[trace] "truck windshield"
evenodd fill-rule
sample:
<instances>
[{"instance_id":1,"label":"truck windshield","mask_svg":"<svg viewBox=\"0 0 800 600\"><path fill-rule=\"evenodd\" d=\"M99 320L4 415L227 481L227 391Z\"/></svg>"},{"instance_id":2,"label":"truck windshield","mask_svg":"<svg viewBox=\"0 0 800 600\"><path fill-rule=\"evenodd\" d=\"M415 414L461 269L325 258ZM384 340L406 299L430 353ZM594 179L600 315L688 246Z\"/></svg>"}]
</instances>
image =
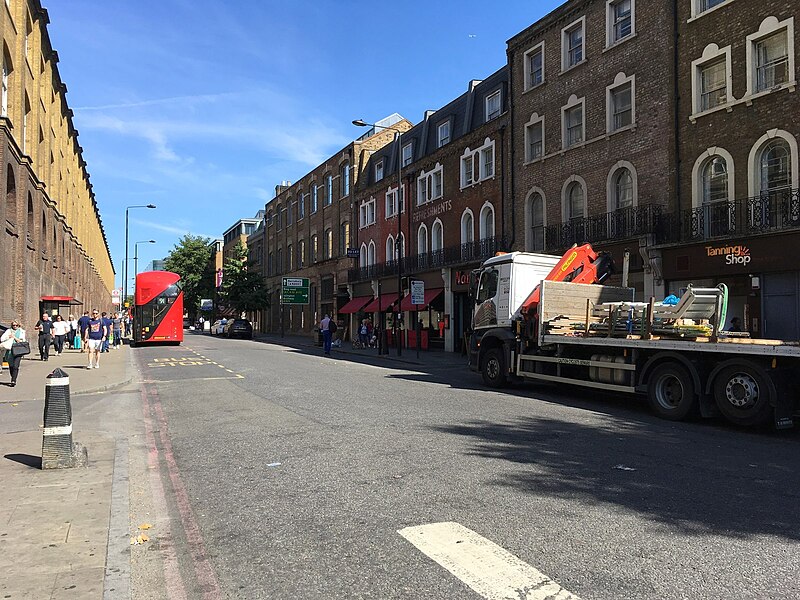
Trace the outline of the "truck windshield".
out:
<instances>
[{"instance_id":1,"label":"truck windshield","mask_svg":"<svg viewBox=\"0 0 800 600\"><path fill-rule=\"evenodd\" d=\"M477 295L477 302L481 303L495 296L497 292L498 280L499 272L495 269L484 272L481 277L480 283Z\"/></svg>"}]
</instances>

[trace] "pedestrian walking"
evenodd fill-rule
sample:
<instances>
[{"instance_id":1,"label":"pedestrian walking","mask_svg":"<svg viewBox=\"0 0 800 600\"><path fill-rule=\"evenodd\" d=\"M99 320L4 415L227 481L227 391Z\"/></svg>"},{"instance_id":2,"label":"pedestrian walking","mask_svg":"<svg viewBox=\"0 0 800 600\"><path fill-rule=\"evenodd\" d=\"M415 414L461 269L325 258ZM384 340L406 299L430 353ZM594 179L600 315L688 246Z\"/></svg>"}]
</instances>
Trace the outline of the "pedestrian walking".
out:
<instances>
[{"instance_id":1,"label":"pedestrian walking","mask_svg":"<svg viewBox=\"0 0 800 600\"><path fill-rule=\"evenodd\" d=\"M78 326L77 333L81 342L80 349L82 353L87 351L87 339L84 332L87 330L88 324L91 319L89 315L88 309L79 320L78 318Z\"/></svg>"},{"instance_id":2,"label":"pedestrian walking","mask_svg":"<svg viewBox=\"0 0 800 600\"><path fill-rule=\"evenodd\" d=\"M320 329L323 335L323 339L324 355L330 355L331 349L331 335L330 326L331 320L328 314L325 314L323 318L320 323Z\"/></svg>"},{"instance_id":3,"label":"pedestrian walking","mask_svg":"<svg viewBox=\"0 0 800 600\"><path fill-rule=\"evenodd\" d=\"M112 321L104 310L101 314L101 320L106 331L104 340L101 348L101 352L109 352L109 338L111 334L112 326Z\"/></svg>"},{"instance_id":4,"label":"pedestrian walking","mask_svg":"<svg viewBox=\"0 0 800 600\"><path fill-rule=\"evenodd\" d=\"M93 309L92 316L89 320L86 328L81 334L86 343L88 354L88 369L95 368L99 368L100 354L103 343L107 340L108 330L97 309ZM93 363L93 356L94 358L94 366Z\"/></svg>"},{"instance_id":5,"label":"pedestrian walking","mask_svg":"<svg viewBox=\"0 0 800 600\"><path fill-rule=\"evenodd\" d=\"M120 313L115 313L112 320L113 342L113 348L118 349L121 344L122 330L122 318Z\"/></svg>"},{"instance_id":6,"label":"pedestrian walking","mask_svg":"<svg viewBox=\"0 0 800 600\"><path fill-rule=\"evenodd\" d=\"M16 385L23 353L14 355L12 350L14 345L26 341L26 334L25 330L21 328L20 324L17 320L13 320L9 328L0 337L0 347L5 350L5 359L9 366L11 379L10 386L13 387Z\"/></svg>"},{"instance_id":7,"label":"pedestrian walking","mask_svg":"<svg viewBox=\"0 0 800 600\"><path fill-rule=\"evenodd\" d=\"M38 333L38 347L41 361L47 361L49 358L49 351L52 341L53 323L48 313L43 313L41 319L36 323L35 328Z\"/></svg>"},{"instance_id":8,"label":"pedestrian walking","mask_svg":"<svg viewBox=\"0 0 800 600\"><path fill-rule=\"evenodd\" d=\"M56 355L60 355L63 351L68 332L69 332L69 322L65 321L61 315L57 315L53 324L53 329L55 352Z\"/></svg>"},{"instance_id":9,"label":"pedestrian walking","mask_svg":"<svg viewBox=\"0 0 800 600\"><path fill-rule=\"evenodd\" d=\"M70 314L68 322L69 322L69 331L67 337L67 348L74 348L75 340L78 330L78 322L74 315Z\"/></svg>"}]
</instances>

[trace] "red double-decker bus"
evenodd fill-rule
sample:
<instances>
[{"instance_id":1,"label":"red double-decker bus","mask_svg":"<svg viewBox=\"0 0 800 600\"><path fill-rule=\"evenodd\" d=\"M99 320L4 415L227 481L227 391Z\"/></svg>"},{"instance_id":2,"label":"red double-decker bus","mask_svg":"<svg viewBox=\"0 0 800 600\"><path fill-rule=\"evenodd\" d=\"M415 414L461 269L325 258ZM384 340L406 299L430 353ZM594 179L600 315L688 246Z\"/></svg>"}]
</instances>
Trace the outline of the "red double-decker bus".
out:
<instances>
[{"instance_id":1,"label":"red double-decker bus","mask_svg":"<svg viewBox=\"0 0 800 600\"><path fill-rule=\"evenodd\" d=\"M165 271L151 271L137 274L134 303L133 322L133 343L166 343L179 344L183 339L183 295L179 274Z\"/></svg>"}]
</instances>

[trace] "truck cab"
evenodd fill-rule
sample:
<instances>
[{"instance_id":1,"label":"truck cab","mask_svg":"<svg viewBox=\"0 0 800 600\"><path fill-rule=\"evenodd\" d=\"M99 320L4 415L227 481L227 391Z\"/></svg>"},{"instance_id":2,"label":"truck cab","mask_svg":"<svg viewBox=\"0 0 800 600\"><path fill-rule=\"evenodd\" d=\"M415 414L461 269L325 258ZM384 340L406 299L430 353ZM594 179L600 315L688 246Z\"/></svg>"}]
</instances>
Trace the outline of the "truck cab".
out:
<instances>
[{"instance_id":1,"label":"truck cab","mask_svg":"<svg viewBox=\"0 0 800 600\"><path fill-rule=\"evenodd\" d=\"M493 257L485 261L472 279L476 283L471 293L474 300L472 312L472 334L470 338L469 361L471 370L482 371L482 363L490 354L501 369L507 369L510 362L512 347L516 340L512 326L514 321L521 317L521 308L533 289L548 276L559 262L561 257L541 254L514 252Z\"/></svg>"}]
</instances>

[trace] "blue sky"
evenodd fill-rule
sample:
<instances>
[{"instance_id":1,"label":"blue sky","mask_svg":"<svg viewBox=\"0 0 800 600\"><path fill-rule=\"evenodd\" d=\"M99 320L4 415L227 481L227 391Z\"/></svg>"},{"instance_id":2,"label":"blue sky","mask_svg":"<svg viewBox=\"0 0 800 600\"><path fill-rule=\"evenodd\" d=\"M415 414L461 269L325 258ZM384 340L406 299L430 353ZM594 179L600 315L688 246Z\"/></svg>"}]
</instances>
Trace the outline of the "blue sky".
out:
<instances>
[{"instance_id":1,"label":"blue sky","mask_svg":"<svg viewBox=\"0 0 800 600\"><path fill-rule=\"evenodd\" d=\"M120 287L124 254L124 215L126 206L153 203L157 210L130 210L130 257L136 241L154 239L158 243L139 245L140 269L153 259L164 257L184 233L218 238L239 218L250 218L273 196L276 183L296 180L364 131L350 125L353 118L375 121L396 111L416 124L426 110L439 108L465 91L469 80L484 78L505 64L505 41L557 6L560 2L509 0L491 3L470 0L431 2L302 1L188 0L55 0L45 5L50 15L49 33L60 60L59 66L101 213Z\"/></svg>"}]
</instances>

